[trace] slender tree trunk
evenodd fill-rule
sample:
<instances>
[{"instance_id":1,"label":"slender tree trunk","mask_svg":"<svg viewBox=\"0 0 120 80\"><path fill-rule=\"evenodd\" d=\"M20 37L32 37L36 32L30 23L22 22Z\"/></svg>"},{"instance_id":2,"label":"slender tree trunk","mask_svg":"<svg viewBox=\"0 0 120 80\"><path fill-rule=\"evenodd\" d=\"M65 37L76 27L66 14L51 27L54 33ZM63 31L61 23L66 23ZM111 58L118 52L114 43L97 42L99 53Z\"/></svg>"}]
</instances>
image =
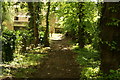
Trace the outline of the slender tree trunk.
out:
<instances>
[{"instance_id":1,"label":"slender tree trunk","mask_svg":"<svg viewBox=\"0 0 120 80\"><path fill-rule=\"evenodd\" d=\"M48 4L48 8L46 16L46 29L44 37L44 46L47 47L49 46L49 19L50 7L50 2L46 3Z\"/></svg>"},{"instance_id":2,"label":"slender tree trunk","mask_svg":"<svg viewBox=\"0 0 120 80\"><path fill-rule=\"evenodd\" d=\"M34 22L34 17L33 19L34 14L33 11L34 13L33 8L33 2L28 2L28 9L30 17L29 22L30 20L29 25L29 29L28 29L30 34L33 34L31 36L30 45L32 43L33 45L34 36L33 38L34 34L33 29L34 24L33 26Z\"/></svg>"},{"instance_id":3,"label":"slender tree trunk","mask_svg":"<svg viewBox=\"0 0 120 80\"><path fill-rule=\"evenodd\" d=\"M78 40L79 46L80 48L84 48L85 43L84 40L84 27L82 23L83 15L84 17L82 6L83 8L83 2L79 2L78 5L78 9L79 11L78 16L79 20L78 25Z\"/></svg>"},{"instance_id":4,"label":"slender tree trunk","mask_svg":"<svg viewBox=\"0 0 120 80\"><path fill-rule=\"evenodd\" d=\"M39 14L41 11L41 7L38 6L42 6L38 3L40 2L33 2L35 3L29 2L28 1L28 5L29 11L31 16L29 25L33 32L34 39L33 37L34 41L35 47L37 47L39 43L39 36L38 27L40 22L39 18L40 20L40 15Z\"/></svg>"},{"instance_id":5,"label":"slender tree trunk","mask_svg":"<svg viewBox=\"0 0 120 80\"><path fill-rule=\"evenodd\" d=\"M103 5L104 7L102 11L102 14L100 23L101 29L100 28L101 32L100 35L101 41L100 45L101 51L101 69L103 72L104 73L110 73L108 72L112 69L115 70L119 68L120 62L120 20L119 22L120 18L120 2L105 2Z\"/></svg>"},{"instance_id":6,"label":"slender tree trunk","mask_svg":"<svg viewBox=\"0 0 120 80\"><path fill-rule=\"evenodd\" d=\"M34 10L32 11L36 11L34 13L34 41L35 47L37 47L39 43L39 38L38 27L39 25L37 21L38 21L37 17L38 19L38 13L37 9L38 5L38 2L35 2L34 5Z\"/></svg>"}]
</instances>

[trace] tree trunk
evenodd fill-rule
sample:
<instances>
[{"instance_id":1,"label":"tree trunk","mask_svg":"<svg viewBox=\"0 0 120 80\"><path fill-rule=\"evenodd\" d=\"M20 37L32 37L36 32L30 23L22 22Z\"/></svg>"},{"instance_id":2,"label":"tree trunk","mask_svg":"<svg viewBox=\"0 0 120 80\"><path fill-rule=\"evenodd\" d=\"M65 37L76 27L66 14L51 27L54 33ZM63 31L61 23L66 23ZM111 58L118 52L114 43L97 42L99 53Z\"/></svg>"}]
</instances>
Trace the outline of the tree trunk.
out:
<instances>
[{"instance_id":1,"label":"tree trunk","mask_svg":"<svg viewBox=\"0 0 120 80\"><path fill-rule=\"evenodd\" d=\"M34 14L34 41L35 47L37 47L39 43L39 36L38 29L39 23L36 21L38 21L37 17L38 19L38 13L37 9L38 5L38 2L35 2L34 5L34 10L33 8Z\"/></svg>"},{"instance_id":2,"label":"tree trunk","mask_svg":"<svg viewBox=\"0 0 120 80\"><path fill-rule=\"evenodd\" d=\"M30 17L29 22L30 20L29 25L29 29L28 29L30 34L32 34L31 37L30 44L33 44L34 36L33 38L34 34L33 28L34 24L33 26L34 22L34 16L33 18L34 14L33 11L34 13L33 8L33 2L28 2L28 9Z\"/></svg>"},{"instance_id":3,"label":"tree trunk","mask_svg":"<svg viewBox=\"0 0 120 80\"><path fill-rule=\"evenodd\" d=\"M104 8L102 10L102 14L100 22L100 25L101 29L100 27L101 32L100 35L101 41L100 45L101 51L101 69L103 72L104 73L109 73L109 72L111 69L114 70L118 69L120 64L120 2L106 2L102 5L104 5Z\"/></svg>"},{"instance_id":4,"label":"tree trunk","mask_svg":"<svg viewBox=\"0 0 120 80\"><path fill-rule=\"evenodd\" d=\"M33 37L34 41L35 48L36 47L37 47L39 43L39 36L38 27L40 22L39 18L40 19L39 11L40 13L41 11L41 7L38 6L42 6L38 3L40 2L33 2L35 3L29 2L28 1L28 6L31 17L30 16L30 21L29 25L33 32L34 39Z\"/></svg>"},{"instance_id":5,"label":"tree trunk","mask_svg":"<svg viewBox=\"0 0 120 80\"><path fill-rule=\"evenodd\" d=\"M46 28L44 38L44 46L47 47L49 46L49 18L50 6L50 2L46 3L48 4L48 8L46 16Z\"/></svg>"},{"instance_id":6,"label":"tree trunk","mask_svg":"<svg viewBox=\"0 0 120 80\"><path fill-rule=\"evenodd\" d=\"M84 27L82 23L83 15L84 17L82 6L83 8L83 4L84 3L80 2L78 4L78 9L79 11L78 16L79 20L78 25L78 40L79 46L80 48L84 48L85 43L84 40Z\"/></svg>"}]
</instances>

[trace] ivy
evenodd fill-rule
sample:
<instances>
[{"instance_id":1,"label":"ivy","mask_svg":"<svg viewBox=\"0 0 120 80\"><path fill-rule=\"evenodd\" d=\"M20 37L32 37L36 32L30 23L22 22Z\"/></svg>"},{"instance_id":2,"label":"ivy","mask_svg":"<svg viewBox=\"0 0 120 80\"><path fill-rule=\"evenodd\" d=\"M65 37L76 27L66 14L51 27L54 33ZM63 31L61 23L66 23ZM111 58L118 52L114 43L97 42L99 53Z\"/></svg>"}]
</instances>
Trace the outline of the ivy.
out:
<instances>
[{"instance_id":1,"label":"ivy","mask_svg":"<svg viewBox=\"0 0 120 80\"><path fill-rule=\"evenodd\" d=\"M115 50L116 51L120 51L120 49L117 45L119 44L115 41L110 41L112 42L106 41L101 41L102 44L105 44L109 46L111 51Z\"/></svg>"},{"instance_id":2,"label":"ivy","mask_svg":"<svg viewBox=\"0 0 120 80\"><path fill-rule=\"evenodd\" d=\"M110 18L111 22L105 24L109 26L114 26L119 27L120 20L116 18Z\"/></svg>"}]
</instances>

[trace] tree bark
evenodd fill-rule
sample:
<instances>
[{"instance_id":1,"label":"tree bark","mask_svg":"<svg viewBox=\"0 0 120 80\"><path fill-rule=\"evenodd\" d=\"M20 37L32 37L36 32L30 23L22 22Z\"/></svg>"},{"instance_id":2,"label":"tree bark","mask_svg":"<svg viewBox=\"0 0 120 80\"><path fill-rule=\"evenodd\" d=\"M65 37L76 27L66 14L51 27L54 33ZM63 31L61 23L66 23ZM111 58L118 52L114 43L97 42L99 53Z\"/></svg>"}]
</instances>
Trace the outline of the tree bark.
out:
<instances>
[{"instance_id":1,"label":"tree bark","mask_svg":"<svg viewBox=\"0 0 120 80\"><path fill-rule=\"evenodd\" d=\"M38 29L39 23L37 21L39 20L36 18L40 17L38 15L37 6L38 8L38 2L35 2L34 5L34 10L33 8L34 14L34 41L35 47L37 47L39 43L39 36Z\"/></svg>"},{"instance_id":2,"label":"tree bark","mask_svg":"<svg viewBox=\"0 0 120 80\"><path fill-rule=\"evenodd\" d=\"M36 47L37 47L39 43L39 36L38 27L40 23L40 19L39 21L40 17L39 12L41 12L41 7L38 6L42 6L38 3L40 2L33 2L35 3L29 2L28 1L28 5L29 11L31 16L29 25L33 32L34 39L33 37L34 41L35 48Z\"/></svg>"},{"instance_id":3,"label":"tree bark","mask_svg":"<svg viewBox=\"0 0 120 80\"><path fill-rule=\"evenodd\" d=\"M33 38L34 34L33 28L34 24L33 26L34 22L33 20L35 19L33 17L34 15L33 11L34 13L33 8L33 2L28 2L28 9L30 17L29 22L30 20L29 25L29 29L28 29L30 34L32 34L31 37L30 44L33 44L34 36Z\"/></svg>"},{"instance_id":4,"label":"tree bark","mask_svg":"<svg viewBox=\"0 0 120 80\"><path fill-rule=\"evenodd\" d=\"M48 4L48 7L46 17L46 28L44 38L44 45L45 47L49 47L49 19L50 7L50 2L46 3Z\"/></svg>"},{"instance_id":5,"label":"tree bark","mask_svg":"<svg viewBox=\"0 0 120 80\"><path fill-rule=\"evenodd\" d=\"M80 48L84 48L85 43L84 40L84 27L82 23L83 15L84 17L82 6L83 8L83 2L79 2L78 5L78 11L79 9L78 18L79 19L78 26L78 40L79 46Z\"/></svg>"},{"instance_id":6,"label":"tree bark","mask_svg":"<svg viewBox=\"0 0 120 80\"><path fill-rule=\"evenodd\" d=\"M102 73L106 73L108 74L112 68L112 70L114 70L118 69L120 64L120 20L119 22L120 18L120 2L106 2L102 5L104 6L102 10L102 14L100 22L100 28L101 32L100 35L101 41L100 45L101 51L101 70L104 72ZM111 45L113 44L113 40L116 44L115 45ZM117 22L118 19L118 23L116 24L112 24L116 22ZM114 46L116 48L111 48Z\"/></svg>"}]
</instances>

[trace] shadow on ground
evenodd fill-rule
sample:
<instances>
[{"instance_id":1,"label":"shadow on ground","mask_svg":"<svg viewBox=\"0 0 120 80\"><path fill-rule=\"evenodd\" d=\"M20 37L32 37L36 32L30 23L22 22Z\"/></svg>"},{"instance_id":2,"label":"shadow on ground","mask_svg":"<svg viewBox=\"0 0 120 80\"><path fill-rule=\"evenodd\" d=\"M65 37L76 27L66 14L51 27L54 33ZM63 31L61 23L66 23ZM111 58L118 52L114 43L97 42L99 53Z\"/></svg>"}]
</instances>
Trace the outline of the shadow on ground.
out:
<instances>
[{"instance_id":1,"label":"shadow on ground","mask_svg":"<svg viewBox=\"0 0 120 80\"><path fill-rule=\"evenodd\" d=\"M61 35L56 35L56 37L58 36L59 38L58 39L54 39L54 37L51 38L51 42L50 49L46 58L43 58L42 62L43 60L42 64L38 65L34 68L36 68L36 71L32 73L30 74L32 75L28 75L28 78L34 78L33 80L36 78L38 78L35 80L39 80L41 78L42 80L47 78L48 79L52 79L56 80L55 79L63 78L67 78L71 79L69 78L79 79L80 75L80 71L79 66L76 62L75 59L77 55L76 53L72 52L70 48L72 46L68 43L69 39L65 38L63 38L63 40ZM11 79L14 80L18 80L16 79Z\"/></svg>"}]
</instances>

